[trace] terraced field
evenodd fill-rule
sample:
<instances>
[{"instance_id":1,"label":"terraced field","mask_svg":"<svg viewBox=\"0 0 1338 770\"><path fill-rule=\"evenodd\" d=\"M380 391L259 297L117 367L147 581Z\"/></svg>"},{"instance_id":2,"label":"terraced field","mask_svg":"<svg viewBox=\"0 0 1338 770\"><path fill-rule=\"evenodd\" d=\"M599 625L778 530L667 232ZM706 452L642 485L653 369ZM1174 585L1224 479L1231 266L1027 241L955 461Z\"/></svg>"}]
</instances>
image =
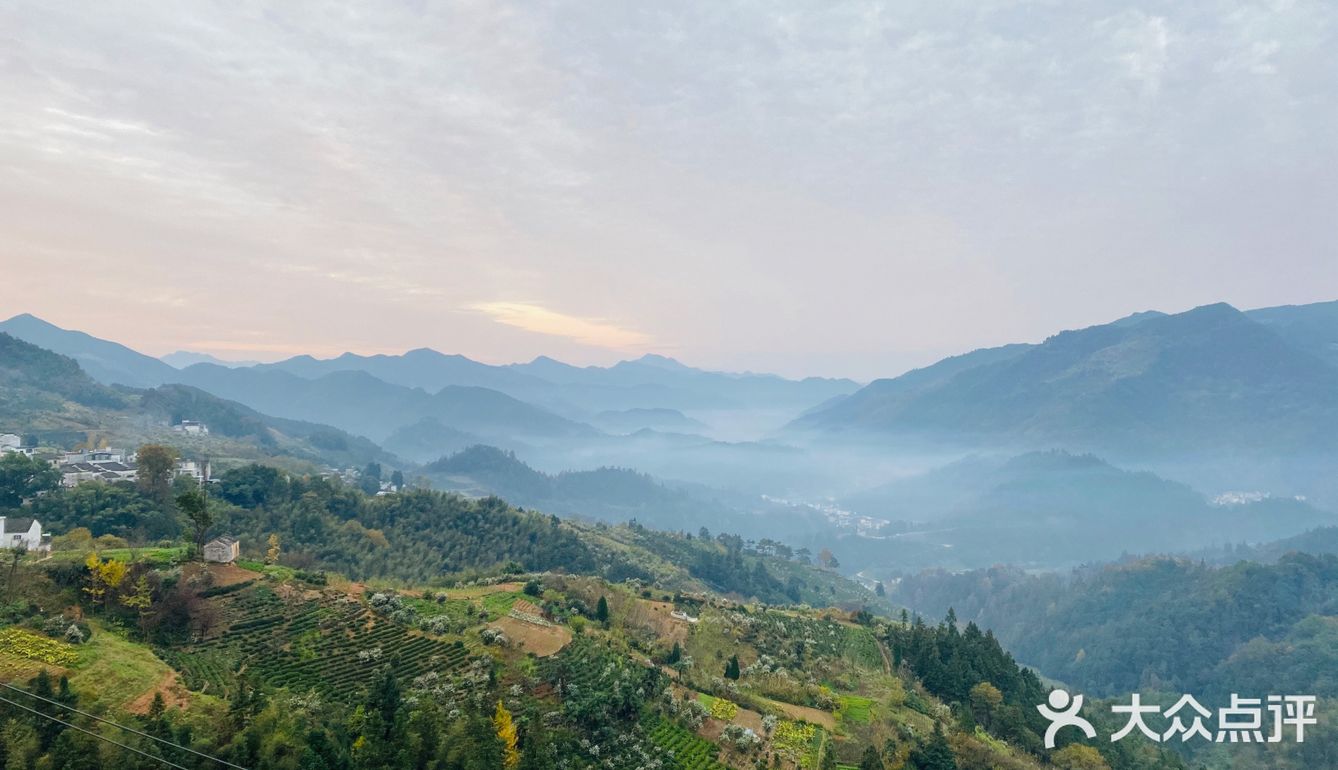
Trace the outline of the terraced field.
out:
<instances>
[{"instance_id":1,"label":"terraced field","mask_svg":"<svg viewBox=\"0 0 1338 770\"><path fill-rule=\"evenodd\" d=\"M461 641L449 642L430 637L375 615L355 600L329 595L316 599L282 599L266 586L258 586L214 599L223 614L234 621L221 634L182 649L162 652L165 659L181 672L184 683L192 690L221 694L233 687L239 673L252 674L271 684L301 691L316 690L328 698L345 699L357 696L377 668L388 663L402 682L431 671L447 673L465 665L470 655Z\"/></svg>"},{"instance_id":2,"label":"terraced field","mask_svg":"<svg viewBox=\"0 0 1338 770\"><path fill-rule=\"evenodd\" d=\"M716 745L699 737L695 734L670 720L657 717L650 717L645 721L644 726L653 744L665 753L666 766L680 770L727 770L727 766L717 760L719 749Z\"/></svg>"}]
</instances>

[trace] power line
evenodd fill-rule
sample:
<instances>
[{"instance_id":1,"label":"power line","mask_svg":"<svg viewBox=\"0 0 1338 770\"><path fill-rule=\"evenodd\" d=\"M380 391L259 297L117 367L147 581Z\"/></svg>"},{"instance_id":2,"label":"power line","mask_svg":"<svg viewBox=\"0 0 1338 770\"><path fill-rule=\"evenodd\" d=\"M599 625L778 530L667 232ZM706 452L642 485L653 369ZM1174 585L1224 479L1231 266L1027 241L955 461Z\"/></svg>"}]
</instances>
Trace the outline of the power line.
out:
<instances>
[{"instance_id":1,"label":"power line","mask_svg":"<svg viewBox=\"0 0 1338 770\"><path fill-rule=\"evenodd\" d=\"M6 683L0 682L1 687L67 710L96 721L113 726L136 735L224 765L239 770L247 769L217 757L203 753L136 729L81 710L71 705L47 698Z\"/></svg>"},{"instance_id":2,"label":"power line","mask_svg":"<svg viewBox=\"0 0 1338 770\"><path fill-rule=\"evenodd\" d=\"M167 766L181 770L189 770L189 769L163 758L111 739L92 731L64 721L16 702L0 696L0 701L14 706L72 729L127 750L162 763Z\"/></svg>"}]
</instances>

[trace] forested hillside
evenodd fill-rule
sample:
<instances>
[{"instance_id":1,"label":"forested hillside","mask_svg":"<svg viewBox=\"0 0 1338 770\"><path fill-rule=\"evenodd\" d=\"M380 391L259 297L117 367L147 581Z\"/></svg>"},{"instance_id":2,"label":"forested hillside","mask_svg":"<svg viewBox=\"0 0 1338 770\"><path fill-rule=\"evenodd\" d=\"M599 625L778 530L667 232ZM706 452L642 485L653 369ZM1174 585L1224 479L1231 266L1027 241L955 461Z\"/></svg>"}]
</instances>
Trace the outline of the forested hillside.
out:
<instances>
[{"instance_id":1,"label":"forested hillside","mask_svg":"<svg viewBox=\"0 0 1338 770\"><path fill-rule=\"evenodd\" d=\"M957 574L927 573L901 580L892 595L895 600L930 613L951 605L961 617L991 629L1020 659L1059 680L1103 696L1145 689L1222 695L1247 683L1292 685L1327 696L1338 696L1338 681L1315 673L1338 668L1338 648L1325 644L1332 639L1331 616L1338 614L1338 556L1293 553L1270 565L1241 561L1221 568L1187 560L1155 558L1122 565L1079 570L1071 575L1031 576L1010 567Z\"/></svg>"},{"instance_id":2,"label":"forested hillside","mask_svg":"<svg viewBox=\"0 0 1338 770\"><path fill-rule=\"evenodd\" d=\"M851 396L799 420L795 427L830 432L878 432L981 446L1055 444L1082 449L1108 449L1155 454L1210 447L1255 451L1285 447L1295 452L1338 449L1338 370L1283 339L1268 327L1221 302L1173 315L1155 314L1056 334L1037 346L1000 350L1000 355L976 355L938 376L912 373L896 379L876 381Z\"/></svg>"},{"instance_id":3,"label":"forested hillside","mask_svg":"<svg viewBox=\"0 0 1338 770\"><path fill-rule=\"evenodd\" d=\"M536 471L517 458L514 453L483 445L475 445L423 466L419 471L440 488L499 495L516 504L562 515L612 522L623 522L634 519L651 527L693 530L703 526L732 529L762 529L766 526L706 494L698 494L665 485L645 474L629 469L608 467L585 471L567 471L551 475Z\"/></svg>"}]
</instances>

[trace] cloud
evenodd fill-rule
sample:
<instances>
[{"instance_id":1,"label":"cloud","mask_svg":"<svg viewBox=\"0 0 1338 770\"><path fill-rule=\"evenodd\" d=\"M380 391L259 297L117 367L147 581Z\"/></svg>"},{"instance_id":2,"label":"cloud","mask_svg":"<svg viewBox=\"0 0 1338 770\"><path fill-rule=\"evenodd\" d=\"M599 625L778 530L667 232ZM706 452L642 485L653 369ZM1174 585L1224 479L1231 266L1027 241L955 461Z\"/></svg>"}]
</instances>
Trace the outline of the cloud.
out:
<instances>
[{"instance_id":1,"label":"cloud","mask_svg":"<svg viewBox=\"0 0 1338 770\"><path fill-rule=\"evenodd\" d=\"M960 350L1106 320L1140 306L1181 307L1224 299L1242 306L1309 301L1337 282L1332 254L1333 164L1338 154L1338 69L1329 65L1338 26L1337 4L1219 0L1208 14L1195 3L938 2L689 0L679 3L385 3L351 0L332 14L321 4L93 4L64 0L11 0L0 7L0 273L27 310L169 352L192 340L233 339L239 320L315 351L427 345L500 361L558 354L577 363L607 363L613 352L672 340L691 361L711 366L879 376L940 350Z\"/></svg>"},{"instance_id":2,"label":"cloud","mask_svg":"<svg viewBox=\"0 0 1338 770\"><path fill-rule=\"evenodd\" d=\"M638 331L622 327L605 319L577 317L554 311L537 304L521 302L494 301L471 304L468 309L486 315L499 323L539 334L566 338L589 346L614 349L624 349L644 347L652 343L650 337Z\"/></svg>"}]
</instances>

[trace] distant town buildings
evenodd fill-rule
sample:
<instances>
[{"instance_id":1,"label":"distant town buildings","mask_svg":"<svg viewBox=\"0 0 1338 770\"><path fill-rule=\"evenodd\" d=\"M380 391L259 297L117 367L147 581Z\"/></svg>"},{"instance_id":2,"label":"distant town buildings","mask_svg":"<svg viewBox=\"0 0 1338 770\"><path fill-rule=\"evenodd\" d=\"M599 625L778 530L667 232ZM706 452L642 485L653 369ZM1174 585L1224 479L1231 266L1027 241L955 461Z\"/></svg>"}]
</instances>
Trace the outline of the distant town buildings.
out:
<instances>
[{"instance_id":1,"label":"distant town buildings","mask_svg":"<svg viewBox=\"0 0 1338 770\"><path fill-rule=\"evenodd\" d=\"M173 431L185 434L194 435L207 435L209 432L208 426L203 423L195 420L189 420L183 419L177 424L172 426Z\"/></svg>"},{"instance_id":2,"label":"distant town buildings","mask_svg":"<svg viewBox=\"0 0 1338 770\"><path fill-rule=\"evenodd\" d=\"M68 452L51 462L62 474L62 486L73 487L89 481L113 482L118 481L137 481L137 473L134 454L128 455L121 450L111 448ZM189 477L202 484L210 481L210 464L203 460L183 459L177 461L175 475L179 477Z\"/></svg>"},{"instance_id":3,"label":"distant town buildings","mask_svg":"<svg viewBox=\"0 0 1338 770\"><path fill-rule=\"evenodd\" d=\"M62 486L71 487L90 481L102 481L107 482L136 480L136 470L134 465L118 461L86 462L61 463L57 465L62 477Z\"/></svg>"},{"instance_id":4,"label":"distant town buildings","mask_svg":"<svg viewBox=\"0 0 1338 770\"><path fill-rule=\"evenodd\" d=\"M62 476L62 486L73 487L88 481L134 481L136 477L133 461L127 462L125 455L120 450L110 449L94 449L66 452L51 464L56 465Z\"/></svg>"},{"instance_id":5,"label":"distant town buildings","mask_svg":"<svg viewBox=\"0 0 1338 770\"><path fill-rule=\"evenodd\" d=\"M0 454L7 453L19 453L31 457L35 448L31 446L24 446L23 437L17 434L11 433L0 433Z\"/></svg>"},{"instance_id":6,"label":"distant town buildings","mask_svg":"<svg viewBox=\"0 0 1338 770\"><path fill-rule=\"evenodd\" d=\"M0 516L0 547L6 550L20 548L30 551L50 551L50 535L44 535L40 523L35 518L19 517L8 517Z\"/></svg>"}]
</instances>

